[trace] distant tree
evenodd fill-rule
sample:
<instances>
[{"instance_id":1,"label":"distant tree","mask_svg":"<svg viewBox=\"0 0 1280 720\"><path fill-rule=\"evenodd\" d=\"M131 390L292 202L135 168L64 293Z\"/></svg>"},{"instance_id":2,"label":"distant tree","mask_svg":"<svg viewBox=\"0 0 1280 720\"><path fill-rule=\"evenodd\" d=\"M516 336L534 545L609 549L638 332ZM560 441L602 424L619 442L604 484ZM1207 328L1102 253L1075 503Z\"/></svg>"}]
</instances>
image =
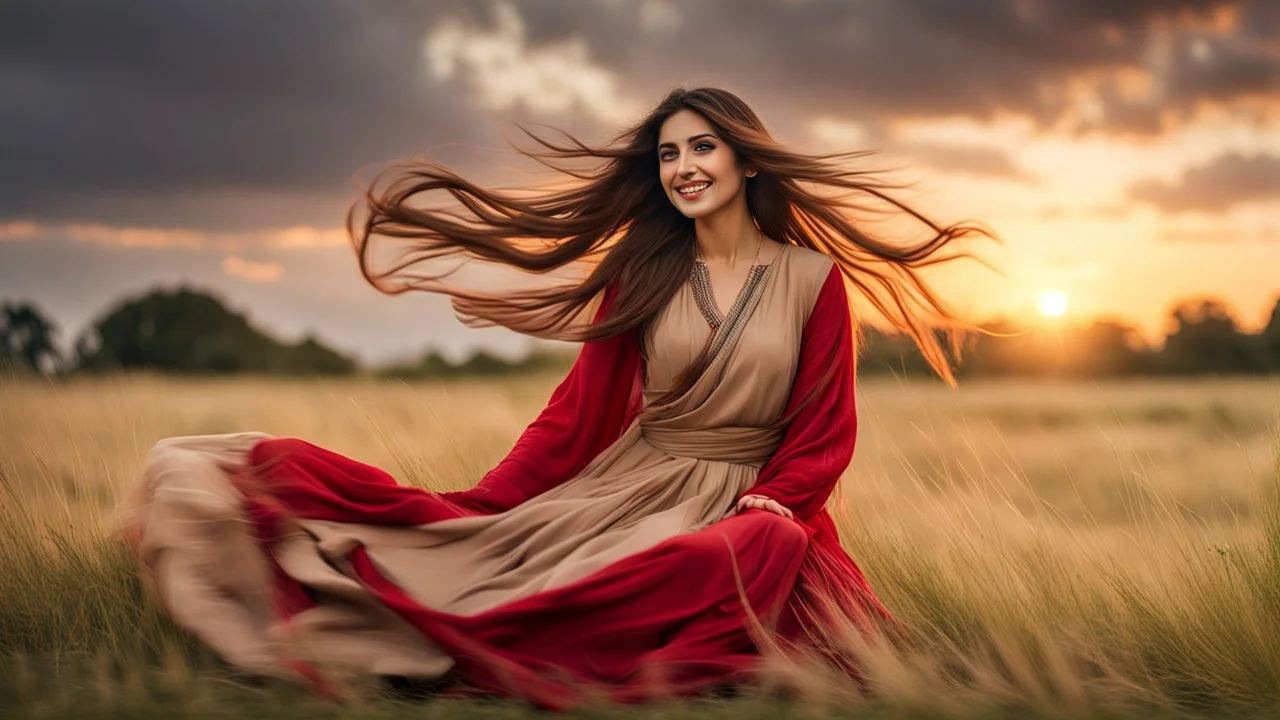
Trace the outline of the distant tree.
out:
<instances>
[{"instance_id":1,"label":"distant tree","mask_svg":"<svg viewBox=\"0 0 1280 720\"><path fill-rule=\"evenodd\" d=\"M276 369L302 373L335 374L348 374L356 369L355 361L326 346L313 336L308 335L296 345L287 346L280 351L281 361Z\"/></svg>"},{"instance_id":2,"label":"distant tree","mask_svg":"<svg viewBox=\"0 0 1280 720\"><path fill-rule=\"evenodd\" d=\"M440 377L454 374L455 367L436 351L426 351L417 361L401 362L382 367L378 372L382 376L408 379L432 377Z\"/></svg>"},{"instance_id":3,"label":"distant tree","mask_svg":"<svg viewBox=\"0 0 1280 720\"><path fill-rule=\"evenodd\" d=\"M953 358L959 376L1048 375L1059 371L1060 359L1054 347L1061 338L1052 338L1017 326L1006 320L993 320L982 325L983 332L972 331L966 334L959 358ZM911 340L900 334L889 335L869 326L864 331L859 357L859 373L887 372L908 377L931 375L932 371ZM946 345L944 332L935 331L941 344Z\"/></svg>"},{"instance_id":4,"label":"distant tree","mask_svg":"<svg viewBox=\"0 0 1280 720\"><path fill-rule=\"evenodd\" d=\"M912 341L900 334L888 334L871 325L861 327L858 348L858 371L863 374L887 373L902 376L921 376L930 374L932 370Z\"/></svg>"},{"instance_id":5,"label":"distant tree","mask_svg":"<svg viewBox=\"0 0 1280 720\"><path fill-rule=\"evenodd\" d=\"M157 371L226 373L239 372L281 372L339 374L353 372L356 363L309 337L296 345L283 344L253 327L244 315L228 310L215 296L181 287L175 292L155 291L143 297L124 301L96 323L76 341L77 367L82 370L148 369Z\"/></svg>"},{"instance_id":6,"label":"distant tree","mask_svg":"<svg viewBox=\"0 0 1280 720\"><path fill-rule=\"evenodd\" d=\"M1103 318L1084 326L1022 325L999 319L982 324L985 332L969 334L958 368L959 376L1067 376L1104 377L1156 373L1187 374L1210 373L1248 373L1280 371L1280 298L1276 303L1266 328L1258 336L1242 332L1226 306L1219 300L1205 299L1178 304L1171 312L1171 328L1161 348L1153 347L1144 341L1136 328L1116 319ZM859 358L859 371L864 374L888 372L904 375L928 375L929 369L911 343L869 327L864 329Z\"/></svg>"},{"instance_id":7,"label":"distant tree","mask_svg":"<svg viewBox=\"0 0 1280 720\"><path fill-rule=\"evenodd\" d=\"M1056 338L1049 338L1038 332L1018 325L1006 319L998 319L983 324L984 333L974 333L969 337L961 369L962 374L971 376L1036 375L1046 375L1059 372L1060 362L1053 343Z\"/></svg>"},{"instance_id":8,"label":"distant tree","mask_svg":"<svg viewBox=\"0 0 1280 720\"><path fill-rule=\"evenodd\" d=\"M995 320L982 325L984 332L969 333L960 362L960 374L966 376L1077 376L1100 377L1138 372L1142 369L1148 351L1133 327L1114 320L1104 319L1083 327L1021 326L1007 320Z\"/></svg>"},{"instance_id":9,"label":"distant tree","mask_svg":"<svg viewBox=\"0 0 1280 720\"><path fill-rule=\"evenodd\" d=\"M1069 339L1072 349L1067 370L1071 374L1093 377L1101 377L1130 374L1141 370L1145 356L1145 348L1135 328L1116 320L1099 320L1072 333Z\"/></svg>"},{"instance_id":10,"label":"distant tree","mask_svg":"<svg viewBox=\"0 0 1280 720\"><path fill-rule=\"evenodd\" d=\"M574 355L552 351L534 351L522 358L509 360L482 350L477 352L461 363L451 363L436 351L428 350L416 361L395 364L382 368L379 372L381 376L408 379L509 375L534 372L552 368L567 369L574 360Z\"/></svg>"},{"instance_id":11,"label":"distant tree","mask_svg":"<svg viewBox=\"0 0 1280 720\"><path fill-rule=\"evenodd\" d=\"M1280 371L1280 298L1277 298L1272 310L1267 324L1260 335L1261 354L1268 370L1274 372Z\"/></svg>"},{"instance_id":12,"label":"distant tree","mask_svg":"<svg viewBox=\"0 0 1280 720\"><path fill-rule=\"evenodd\" d=\"M1166 337L1165 346L1160 358L1159 369L1176 373L1248 373L1265 369L1259 357L1256 339L1241 332L1229 309L1220 301L1213 298L1179 304L1172 312L1173 331Z\"/></svg>"},{"instance_id":13,"label":"distant tree","mask_svg":"<svg viewBox=\"0 0 1280 720\"><path fill-rule=\"evenodd\" d=\"M61 363L61 353L53 342L57 329L56 324L31 303L6 303L0 307L0 365L32 372L52 372L58 370Z\"/></svg>"}]
</instances>

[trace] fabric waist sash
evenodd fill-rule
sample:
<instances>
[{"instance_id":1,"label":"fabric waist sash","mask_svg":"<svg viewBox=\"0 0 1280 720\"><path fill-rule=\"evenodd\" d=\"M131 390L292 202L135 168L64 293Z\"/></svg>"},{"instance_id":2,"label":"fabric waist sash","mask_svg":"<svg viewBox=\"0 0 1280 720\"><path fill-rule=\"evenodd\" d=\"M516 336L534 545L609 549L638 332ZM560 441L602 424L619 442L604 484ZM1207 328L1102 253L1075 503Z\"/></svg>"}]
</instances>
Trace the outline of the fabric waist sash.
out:
<instances>
[{"instance_id":1,"label":"fabric waist sash","mask_svg":"<svg viewBox=\"0 0 1280 720\"><path fill-rule=\"evenodd\" d=\"M661 427L642 423L640 427L641 434L650 445L673 456L704 460L742 464L761 465L768 460L781 444L782 430L754 427L722 427L691 429Z\"/></svg>"}]
</instances>

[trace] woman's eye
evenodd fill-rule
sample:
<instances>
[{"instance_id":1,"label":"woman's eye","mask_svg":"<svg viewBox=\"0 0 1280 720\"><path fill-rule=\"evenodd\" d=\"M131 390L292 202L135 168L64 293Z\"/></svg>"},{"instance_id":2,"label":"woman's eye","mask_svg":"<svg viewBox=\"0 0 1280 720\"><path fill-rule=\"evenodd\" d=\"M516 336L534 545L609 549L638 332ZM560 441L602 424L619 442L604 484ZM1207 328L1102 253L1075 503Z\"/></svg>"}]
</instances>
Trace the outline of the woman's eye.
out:
<instances>
[{"instance_id":1,"label":"woman's eye","mask_svg":"<svg viewBox=\"0 0 1280 720\"><path fill-rule=\"evenodd\" d=\"M670 150L666 150L659 153L660 160L664 161L674 159L675 151ZM694 148L695 151L705 148L709 150L714 150L715 146L709 142L703 141L696 144Z\"/></svg>"}]
</instances>

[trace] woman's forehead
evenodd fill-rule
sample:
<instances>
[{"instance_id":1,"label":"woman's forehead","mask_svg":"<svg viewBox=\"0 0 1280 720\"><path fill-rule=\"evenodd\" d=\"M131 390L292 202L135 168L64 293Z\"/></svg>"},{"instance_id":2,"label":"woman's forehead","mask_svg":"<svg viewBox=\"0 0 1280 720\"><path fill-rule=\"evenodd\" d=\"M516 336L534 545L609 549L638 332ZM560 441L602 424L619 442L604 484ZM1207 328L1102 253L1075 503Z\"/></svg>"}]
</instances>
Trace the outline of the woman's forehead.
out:
<instances>
[{"instance_id":1,"label":"woman's forehead","mask_svg":"<svg viewBox=\"0 0 1280 720\"><path fill-rule=\"evenodd\" d=\"M659 135L659 144L687 142L691 137L707 133L715 134L715 129L705 118L691 111L681 110L666 119L661 127Z\"/></svg>"}]
</instances>

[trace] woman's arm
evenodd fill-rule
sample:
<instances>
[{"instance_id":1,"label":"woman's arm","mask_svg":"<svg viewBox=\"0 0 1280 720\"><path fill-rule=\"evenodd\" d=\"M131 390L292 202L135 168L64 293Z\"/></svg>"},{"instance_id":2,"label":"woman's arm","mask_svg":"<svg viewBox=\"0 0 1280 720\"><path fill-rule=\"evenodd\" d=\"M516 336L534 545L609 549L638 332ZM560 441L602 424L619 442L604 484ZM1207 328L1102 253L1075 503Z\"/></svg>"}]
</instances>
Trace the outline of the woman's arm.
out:
<instances>
[{"instance_id":1,"label":"woman's arm","mask_svg":"<svg viewBox=\"0 0 1280 720\"><path fill-rule=\"evenodd\" d=\"M833 267L822 287L802 333L799 364L786 411L787 416L796 412L777 451L760 471L756 484L742 495L771 499L791 510L799 521L808 520L821 510L852 459L857 427L852 323L844 282L838 267ZM797 413L796 408L816 386L822 388Z\"/></svg>"},{"instance_id":2,"label":"woman's arm","mask_svg":"<svg viewBox=\"0 0 1280 720\"><path fill-rule=\"evenodd\" d=\"M465 491L441 494L447 499L462 507L481 513L501 512L516 506L572 478L625 431L640 406L640 375L641 359L637 332L631 332L603 340L584 343L576 362L552 395L546 407L522 434L506 457L483 477L476 487ZM605 295L595 316L597 320L609 311L617 291L611 288Z\"/></svg>"}]
</instances>

